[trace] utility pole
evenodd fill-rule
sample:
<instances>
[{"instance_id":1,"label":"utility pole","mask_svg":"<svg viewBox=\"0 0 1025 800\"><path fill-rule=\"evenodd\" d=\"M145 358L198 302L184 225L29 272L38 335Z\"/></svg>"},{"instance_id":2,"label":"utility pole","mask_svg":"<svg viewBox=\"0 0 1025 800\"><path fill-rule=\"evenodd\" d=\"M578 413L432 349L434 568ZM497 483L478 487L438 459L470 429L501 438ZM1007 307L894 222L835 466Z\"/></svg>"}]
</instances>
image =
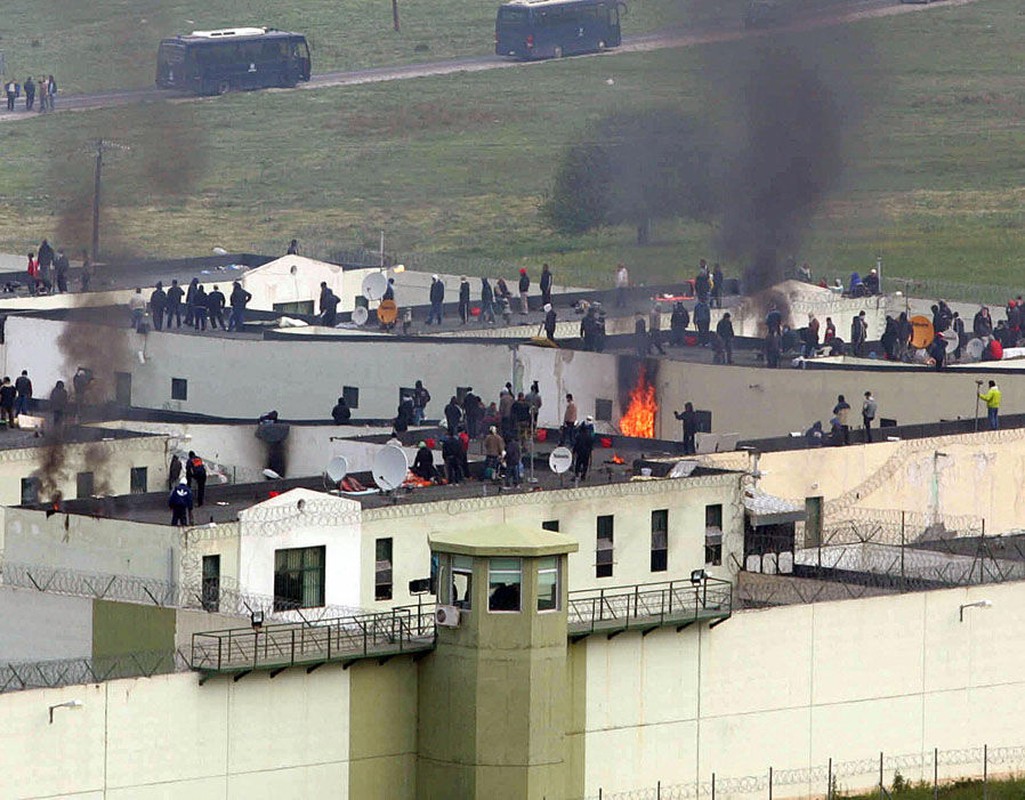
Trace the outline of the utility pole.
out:
<instances>
[{"instance_id":1,"label":"utility pole","mask_svg":"<svg viewBox=\"0 0 1025 800\"><path fill-rule=\"evenodd\" d=\"M128 146L100 138L95 140L94 147L95 166L94 171L94 187L92 224L91 258L94 265L99 261L101 193L103 160L104 152L108 150L131 150Z\"/></svg>"},{"instance_id":2,"label":"utility pole","mask_svg":"<svg viewBox=\"0 0 1025 800\"><path fill-rule=\"evenodd\" d=\"M400 31L400 22L399 15L398 0L392 0L393 24L393 29L396 33Z\"/></svg>"},{"instance_id":3,"label":"utility pole","mask_svg":"<svg viewBox=\"0 0 1025 800\"><path fill-rule=\"evenodd\" d=\"M91 259L93 264L98 263L101 190L101 182L104 144L103 139L96 139L94 182L94 190L92 224Z\"/></svg>"}]
</instances>

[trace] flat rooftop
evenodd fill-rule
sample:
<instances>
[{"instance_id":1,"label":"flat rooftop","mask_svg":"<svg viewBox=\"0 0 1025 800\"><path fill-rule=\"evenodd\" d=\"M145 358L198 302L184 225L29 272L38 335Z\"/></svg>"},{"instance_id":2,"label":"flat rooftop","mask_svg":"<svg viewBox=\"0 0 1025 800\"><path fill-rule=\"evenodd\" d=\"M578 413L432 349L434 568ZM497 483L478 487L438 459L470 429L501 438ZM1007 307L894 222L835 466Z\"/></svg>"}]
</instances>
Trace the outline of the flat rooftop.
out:
<instances>
[{"instance_id":1,"label":"flat rooftop","mask_svg":"<svg viewBox=\"0 0 1025 800\"><path fill-rule=\"evenodd\" d=\"M537 458L532 483L529 465L526 469L524 482L518 487L504 488L497 482L473 478L456 485L443 485L400 489L393 494L339 495L359 502L364 509L371 509L399 505L422 504L499 495L510 495L575 488L572 474L556 475L549 470L546 462ZM297 488L327 492L323 476L313 476L242 484L219 484L208 481L204 505L193 510L194 525L219 524L237 521L240 512L273 496ZM170 525L171 513L167 505L168 491L97 498L66 500L61 503L60 511L75 515L112 518L151 524ZM665 463L647 461L640 452L606 449L595 449L587 479L578 485L583 487L625 483L635 480L659 480L659 477L648 478L634 477L644 465L651 465L655 477L669 472ZM732 470L697 465L690 477L731 474ZM364 486L374 486L370 473L353 473ZM471 460L471 471L478 475L483 461ZM48 504L36 504L24 508L48 509ZM657 456L654 446L643 455ZM612 463L617 454L625 463Z\"/></svg>"},{"instance_id":2,"label":"flat rooftop","mask_svg":"<svg viewBox=\"0 0 1025 800\"><path fill-rule=\"evenodd\" d=\"M66 427L61 436L57 438L51 433L43 433L34 429L6 428L0 429L0 450L15 450L53 446L57 444L86 444L96 442L135 439L162 436L157 434L116 429L107 429L76 425L71 425Z\"/></svg>"}]
</instances>

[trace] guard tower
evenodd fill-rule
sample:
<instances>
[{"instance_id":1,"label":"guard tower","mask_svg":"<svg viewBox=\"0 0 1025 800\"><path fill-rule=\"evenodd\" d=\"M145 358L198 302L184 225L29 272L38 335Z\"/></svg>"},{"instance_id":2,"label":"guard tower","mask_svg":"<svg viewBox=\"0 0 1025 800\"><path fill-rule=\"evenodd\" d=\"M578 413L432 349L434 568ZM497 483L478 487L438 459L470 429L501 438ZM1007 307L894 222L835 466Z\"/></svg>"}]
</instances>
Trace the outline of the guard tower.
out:
<instances>
[{"instance_id":1,"label":"guard tower","mask_svg":"<svg viewBox=\"0 0 1025 800\"><path fill-rule=\"evenodd\" d=\"M429 539L433 557L437 559L437 647L421 664L419 676L419 716L417 798L423 800L560 800L569 796L570 768L567 740L570 688L567 663L567 556L579 547L565 535L528 527L504 525L481 530L432 534Z\"/></svg>"}]
</instances>

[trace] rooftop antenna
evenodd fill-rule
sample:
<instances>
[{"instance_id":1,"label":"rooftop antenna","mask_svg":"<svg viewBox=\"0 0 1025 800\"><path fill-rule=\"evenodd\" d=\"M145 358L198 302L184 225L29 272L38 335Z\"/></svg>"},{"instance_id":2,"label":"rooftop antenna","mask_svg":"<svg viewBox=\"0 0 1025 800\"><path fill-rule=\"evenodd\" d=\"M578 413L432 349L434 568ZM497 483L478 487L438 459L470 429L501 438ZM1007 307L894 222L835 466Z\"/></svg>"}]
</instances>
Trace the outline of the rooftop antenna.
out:
<instances>
[{"instance_id":1,"label":"rooftop antenna","mask_svg":"<svg viewBox=\"0 0 1025 800\"><path fill-rule=\"evenodd\" d=\"M572 451L568 448L564 446L558 446L550 453L549 460L549 466L552 472L560 476L560 488L564 488L564 475L570 468L572 461Z\"/></svg>"},{"instance_id":2,"label":"rooftop antenna","mask_svg":"<svg viewBox=\"0 0 1025 800\"><path fill-rule=\"evenodd\" d=\"M331 492L337 493L339 489L341 482L346 476L348 472L348 464L347 459L343 456L336 456L330 460L325 469L323 476L325 489Z\"/></svg>"},{"instance_id":3,"label":"rooftop antenna","mask_svg":"<svg viewBox=\"0 0 1025 800\"><path fill-rule=\"evenodd\" d=\"M351 316L351 319L354 324L361 327L366 324L369 318L369 313L366 307L359 306L354 309Z\"/></svg>"},{"instance_id":4,"label":"rooftop antenna","mask_svg":"<svg viewBox=\"0 0 1025 800\"><path fill-rule=\"evenodd\" d=\"M372 475L375 482L382 490L391 494L393 501L398 502L395 492L405 481L409 468L405 452L402 448L392 445L386 445L375 456L372 467Z\"/></svg>"}]
</instances>

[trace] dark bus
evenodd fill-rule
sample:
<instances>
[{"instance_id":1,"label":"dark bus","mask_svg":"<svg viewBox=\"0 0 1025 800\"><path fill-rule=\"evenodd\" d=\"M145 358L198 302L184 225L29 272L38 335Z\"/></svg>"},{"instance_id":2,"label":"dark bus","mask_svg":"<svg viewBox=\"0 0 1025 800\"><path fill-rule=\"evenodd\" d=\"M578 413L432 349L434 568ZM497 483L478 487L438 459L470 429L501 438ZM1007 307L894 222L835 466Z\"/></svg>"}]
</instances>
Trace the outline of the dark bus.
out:
<instances>
[{"instance_id":1,"label":"dark bus","mask_svg":"<svg viewBox=\"0 0 1025 800\"><path fill-rule=\"evenodd\" d=\"M621 3L614 0L520 0L501 5L498 11L495 36L496 54L524 59L559 58L566 55L599 51L621 45L619 10Z\"/></svg>"},{"instance_id":2,"label":"dark bus","mask_svg":"<svg viewBox=\"0 0 1025 800\"><path fill-rule=\"evenodd\" d=\"M307 40L303 35L265 28L237 28L220 30L200 31L161 41L158 51L156 85L161 88L186 90L199 94L223 94L231 91L277 87L293 87L300 81L309 81L311 73L311 60Z\"/></svg>"}]
</instances>

